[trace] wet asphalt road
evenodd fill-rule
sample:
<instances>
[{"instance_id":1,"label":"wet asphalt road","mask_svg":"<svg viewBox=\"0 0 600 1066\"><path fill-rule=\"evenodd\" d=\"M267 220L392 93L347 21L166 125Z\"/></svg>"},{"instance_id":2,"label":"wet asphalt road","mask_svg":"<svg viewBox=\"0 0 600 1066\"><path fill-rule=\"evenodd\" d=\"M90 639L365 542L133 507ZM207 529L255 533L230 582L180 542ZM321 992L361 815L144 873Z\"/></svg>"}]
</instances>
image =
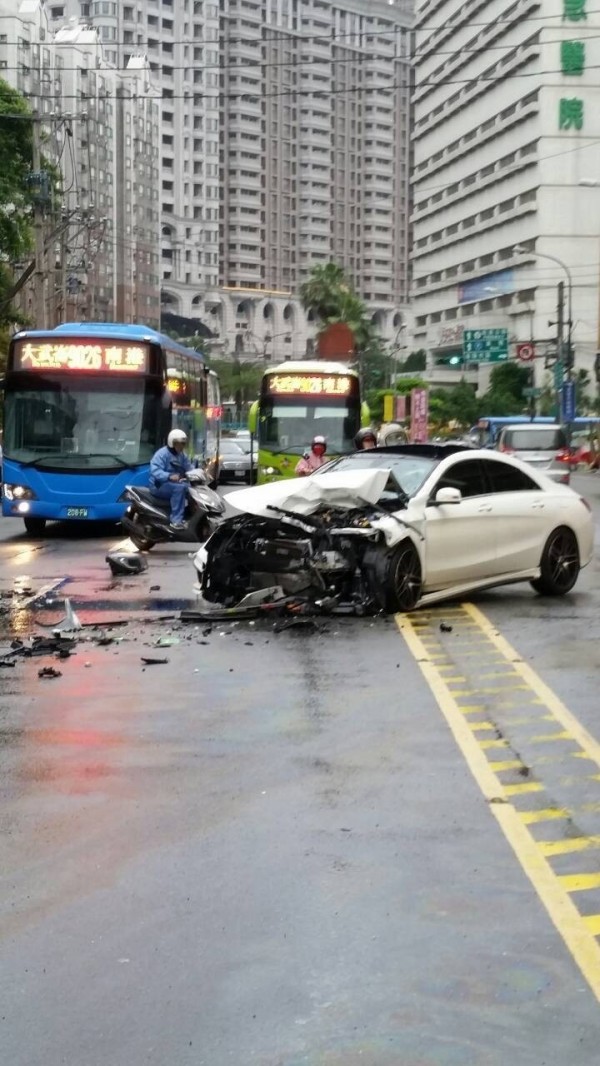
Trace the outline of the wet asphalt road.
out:
<instances>
[{"instance_id":1,"label":"wet asphalt road","mask_svg":"<svg viewBox=\"0 0 600 1066\"><path fill-rule=\"evenodd\" d=\"M598 1061L600 1018L598 1002L493 817L393 620L329 620L321 633L275 632L265 624L180 626L176 613L193 602L191 561L183 548L158 548L150 554L150 571L138 577L113 580L103 558L116 532L51 527L45 541L31 541L0 519L0 581L3 634L48 633L61 616L64 595L70 596L86 629L76 654L67 660L27 659L0 673L0 1061L16 1066L226 1066L506 1066L591 1066ZM484 594L473 600L595 738L599 735L600 566L596 560L564 602L540 601L526 586ZM592 835L599 787L590 771L576 782ZM600 514L600 477L577 480ZM448 607L433 620L453 619L448 646L463 623ZM37 670L52 663L63 676L41 681ZM143 667L142 656L169 659L166 664Z\"/></svg>"}]
</instances>

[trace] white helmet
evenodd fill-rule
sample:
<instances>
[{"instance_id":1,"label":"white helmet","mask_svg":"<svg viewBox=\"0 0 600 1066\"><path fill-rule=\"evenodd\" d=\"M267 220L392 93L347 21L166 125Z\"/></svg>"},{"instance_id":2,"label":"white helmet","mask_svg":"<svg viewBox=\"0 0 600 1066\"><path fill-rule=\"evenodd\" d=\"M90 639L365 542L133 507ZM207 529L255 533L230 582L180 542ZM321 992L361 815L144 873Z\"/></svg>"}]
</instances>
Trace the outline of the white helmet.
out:
<instances>
[{"instance_id":1,"label":"white helmet","mask_svg":"<svg viewBox=\"0 0 600 1066\"><path fill-rule=\"evenodd\" d=\"M173 445L178 442L186 444L188 440L186 433L180 429L174 429L170 431L167 440L167 445L169 448L173 448Z\"/></svg>"}]
</instances>

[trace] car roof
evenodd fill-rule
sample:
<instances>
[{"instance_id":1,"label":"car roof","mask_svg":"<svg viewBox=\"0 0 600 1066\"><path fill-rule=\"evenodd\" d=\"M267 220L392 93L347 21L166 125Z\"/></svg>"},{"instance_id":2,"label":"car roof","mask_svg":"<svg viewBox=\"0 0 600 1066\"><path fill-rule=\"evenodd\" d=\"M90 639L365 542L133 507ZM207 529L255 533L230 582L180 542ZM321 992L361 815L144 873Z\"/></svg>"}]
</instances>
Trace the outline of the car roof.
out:
<instances>
[{"instance_id":1,"label":"car roof","mask_svg":"<svg viewBox=\"0 0 600 1066\"><path fill-rule=\"evenodd\" d=\"M563 429L564 427L560 423L556 422L555 423L535 424L528 423L522 424L515 424L508 426L502 428L501 433L504 434L513 430L520 432L531 432L535 431L540 432L545 432L554 429Z\"/></svg>"},{"instance_id":2,"label":"car roof","mask_svg":"<svg viewBox=\"0 0 600 1066\"><path fill-rule=\"evenodd\" d=\"M419 456L427 458L441 460L455 453L462 452L473 454L474 450L470 444L454 442L448 444L442 443L408 443L377 447L358 452L350 453L357 456L363 454L371 456L375 454L390 455L396 455Z\"/></svg>"}]
</instances>

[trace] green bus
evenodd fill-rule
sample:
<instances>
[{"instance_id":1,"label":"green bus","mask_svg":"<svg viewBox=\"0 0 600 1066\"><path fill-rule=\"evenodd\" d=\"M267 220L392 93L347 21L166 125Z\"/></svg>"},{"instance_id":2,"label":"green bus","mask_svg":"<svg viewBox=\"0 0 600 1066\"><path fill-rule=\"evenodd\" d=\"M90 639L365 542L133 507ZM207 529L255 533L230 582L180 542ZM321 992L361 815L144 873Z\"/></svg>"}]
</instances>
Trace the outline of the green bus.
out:
<instances>
[{"instance_id":1,"label":"green bus","mask_svg":"<svg viewBox=\"0 0 600 1066\"><path fill-rule=\"evenodd\" d=\"M259 399L252 405L249 415L249 430L258 442L258 461L257 482L261 484L294 476L297 462L309 448L314 436L320 434L327 439L327 456L333 458L354 449L354 435L362 426L370 424L369 408L361 401L359 375L342 363L311 360L285 362L266 371L262 379Z\"/></svg>"}]
</instances>

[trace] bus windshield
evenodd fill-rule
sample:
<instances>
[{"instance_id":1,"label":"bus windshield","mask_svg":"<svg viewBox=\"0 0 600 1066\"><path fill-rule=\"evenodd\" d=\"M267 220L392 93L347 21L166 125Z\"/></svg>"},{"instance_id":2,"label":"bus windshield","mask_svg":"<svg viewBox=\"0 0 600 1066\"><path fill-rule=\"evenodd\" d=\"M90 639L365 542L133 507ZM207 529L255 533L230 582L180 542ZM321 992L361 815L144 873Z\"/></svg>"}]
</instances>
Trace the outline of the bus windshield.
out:
<instances>
[{"instance_id":1,"label":"bus windshield","mask_svg":"<svg viewBox=\"0 0 600 1066\"><path fill-rule=\"evenodd\" d=\"M360 424L360 414L357 402L350 399L334 400L328 398L321 403L317 402L305 403L296 398L290 401L275 399L263 401L258 429L259 445L273 452L282 451L300 455L307 449L314 435L323 435L327 441L328 453L333 454L352 450L354 436Z\"/></svg>"},{"instance_id":2,"label":"bus windshield","mask_svg":"<svg viewBox=\"0 0 600 1066\"><path fill-rule=\"evenodd\" d=\"M59 374L15 376L7 387L5 402L4 452L6 457L29 465L47 469L104 470L148 463L161 441L161 405L159 389L144 377L96 378L85 375Z\"/></svg>"}]
</instances>

